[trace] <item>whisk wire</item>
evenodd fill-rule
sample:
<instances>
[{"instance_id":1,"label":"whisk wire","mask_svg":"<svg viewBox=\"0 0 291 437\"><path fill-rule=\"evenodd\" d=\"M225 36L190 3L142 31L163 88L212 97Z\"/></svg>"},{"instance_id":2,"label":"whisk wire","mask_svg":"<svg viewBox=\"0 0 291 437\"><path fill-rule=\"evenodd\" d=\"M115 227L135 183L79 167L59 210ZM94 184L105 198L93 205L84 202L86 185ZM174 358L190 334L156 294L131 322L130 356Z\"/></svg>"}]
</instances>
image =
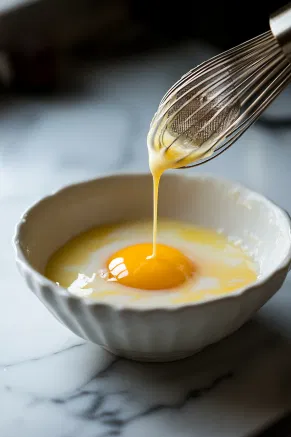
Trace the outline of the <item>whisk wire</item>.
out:
<instances>
[{"instance_id":1,"label":"whisk wire","mask_svg":"<svg viewBox=\"0 0 291 437\"><path fill-rule=\"evenodd\" d=\"M188 166L193 167L214 158L230 147L260 115L285 87L291 80L291 66L281 47L270 30L203 63L191 70L172 86L163 98L151 125L150 136L153 148L159 147L165 154L176 143L185 148L185 155L176 161L178 165L190 159L192 155L199 156L199 160ZM165 138L166 133L171 135Z\"/></svg>"},{"instance_id":2,"label":"whisk wire","mask_svg":"<svg viewBox=\"0 0 291 437\"><path fill-rule=\"evenodd\" d=\"M189 168L194 167L211 160L218 156L230 147L231 147L233 143L239 139L242 135L258 118L266 108L281 92L290 81L291 79L291 66L287 65L283 71L276 78L257 98L244 114L243 114L231 125L229 127L224 134L227 139L220 147L216 148L219 143L223 140L223 136L221 135L216 139L215 143L210 146L205 152L205 156L212 148L216 149L214 154L200 161L196 162L186 167ZM267 97L260 106L258 106L247 118L246 116L253 108L260 103L262 99L268 92L268 97ZM193 151L182 159L189 158L193 154ZM185 168L184 166L179 168Z\"/></svg>"},{"instance_id":3,"label":"whisk wire","mask_svg":"<svg viewBox=\"0 0 291 437\"><path fill-rule=\"evenodd\" d=\"M158 119L162 119L168 111L169 112L181 99L185 99L186 95L192 93L191 97L180 106L177 111L172 114L167 121L169 123L190 103L197 98L203 94L208 93L221 85L229 79L230 74L228 71L228 65L223 68L225 69L211 75L210 76L208 72L208 77L200 81L187 90L181 95L177 96L176 100L172 99L170 106L165 107L161 109ZM275 52L271 52L272 48L265 52L263 58L259 58L254 62L252 58L245 66L240 61L239 67L236 71L235 67L237 63L235 62L232 66L232 74L233 76L239 72L244 70L244 74L240 78L247 76L252 72L258 67L277 55L281 53L280 49L277 47ZM198 87L200 87L199 91L195 94L192 92ZM250 65L251 66L250 70L246 72L246 67ZM205 105L201 105L197 110L201 110ZM201 85L205 84L206 83L205 87L201 88ZM270 56L266 56L271 50ZM212 81L210 87L209 84L210 80ZM209 101L205 103L205 104L209 104ZM228 87L232 86L230 83ZM216 76L218 78L216 81ZM187 82L185 86L186 89Z\"/></svg>"},{"instance_id":4,"label":"whisk wire","mask_svg":"<svg viewBox=\"0 0 291 437\"><path fill-rule=\"evenodd\" d=\"M248 72L244 72L233 81L232 85L239 85L235 88L230 85L223 88L222 92L228 91L220 101L220 103L226 101L227 105L233 104L243 96L245 92L249 90L251 85L257 82L258 78L263 77L271 69L271 73L245 98L244 103L251 98L254 93L274 76L281 67L273 68L285 57L282 55L281 57L277 58L261 71L258 74L258 68L254 74L249 75ZM196 114L207 106L210 106L211 102L217 98L220 92L219 90L212 98L189 115L183 122L186 123L192 119ZM225 110L226 104L215 113L213 117L207 120L195 133L198 134L217 118L221 112ZM176 137L166 148L166 151L176 143L180 138L182 134ZM193 126L193 123L183 132L184 136ZM211 107L204 113L204 117L210 113ZM173 116L166 121L171 122ZM179 113L176 110L174 117ZM232 97L229 100L228 97Z\"/></svg>"},{"instance_id":5,"label":"whisk wire","mask_svg":"<svg viewBox=\"0 0 291 437\"><path fill-rule=\"evenodd\" d=\"M282 58L276 59L272 62L266 67L258 74L260 67L264 66L265 60L261 61L258 65L255 65L250 69L251 73L243 68L237 71L244 71L241 75L237 76L233 82L212 96L211 99L203 104L186 118L185 122L190 121L193 116L197 114L201 110L208 105L220 95L220 91L224 92L228 90L221 102L225 100L234 93L234 89L232 85L239 84L235 90L236 91L240 88L245 84L246 84L239 93L236 94L232 100L228 101L228 103L232 103L234 101L233 99L238 99L242 96L244 91L248 89L250 85L257 81L257 79L265 74L267 70L271 69L283 58L282 54ZM217 88L225 81L225 79L219 82L215 87L211 87L206 91L212 91ZM194 98L190 97L189 102ZM269 59L267 57L266 60L269 60L271 57L270 55ZM171 122L172 118L167 120ZM177 115L178 111L174 114Z\"/></svg>"},{"instance_id":6,"label":"whisk wire","mask_svg":"<svg viewBox=\"0 0 291 437\"><path fill-rule=\"evenodd\" d=\"M207 64L209 68L218 61L224 61L226 57L229 57L229 55L241 54L245 52L248 52L252 50L258 45L264 44L268 44L268 42L275 43L275 41L271 31L268 31L248 41L243 43L222 53L218 54L210 59L203 62L196 68L192 69L178 80L168 91L164 96L161 101L161 105L167 97L175 91L178 86L184 82L185 78L190 74L200 74L200 72Z\"/></svg>"}]
</instances>

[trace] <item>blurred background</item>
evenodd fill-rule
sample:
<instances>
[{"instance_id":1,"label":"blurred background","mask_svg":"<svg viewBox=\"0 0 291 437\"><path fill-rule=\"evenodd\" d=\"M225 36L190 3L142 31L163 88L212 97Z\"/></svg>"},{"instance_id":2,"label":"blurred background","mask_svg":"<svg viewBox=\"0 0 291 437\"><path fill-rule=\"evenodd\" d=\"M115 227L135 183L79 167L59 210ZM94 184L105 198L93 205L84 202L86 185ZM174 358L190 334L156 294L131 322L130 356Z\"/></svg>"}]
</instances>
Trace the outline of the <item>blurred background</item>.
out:
<instances>
[{"instance_id":1,"label":"blurred background","mask_svg":"<svg viewBox=\"0 0 291 437\"><path fill-rule=\"evenodd\" d=\"M96 59L118 57L159 48L167 48L191 40L201 40L214 46L221 51L236 45L267 30L269 14L286 3L282 1L265 1L263 5L257 0L253 1L235 2L228 1L212 2L185 1L170 4L168 1L102 0L0 0L1 17L0 36L0 46L7 59L13 85L28 90L44 89L53 87L59 79L64 62L73 56L92 56ZM3 68L3 80L8 80L5 73Z\"/></svg>"},{"instance_id":2,"label":"blurred background","mask_svg":"<svg viewBox=\"0 0 291 437\"><path fill-rule=\"evenodd\" d=\"M268 15L286 2L277 0L261 2L256 0L208 2L186 1L181 2L118 0L0 0L0 71L1 93L0 116L0 183L1 197L31 193L37 197L65 183L96 176L100 173L124 170L148 170L146 136L150 121L163 94L184 73L209 57L268 30ZM251 131L229 152L203 169L239 179L268 194L274 189L266 172L260 171L261 167L274 168L274 143L290 142L291 94L288 89L272 106ZM290 149L283 146L285 154L278 166L285 164ZM281 173L277 167L273 177Z\"/></svg>"}]
</instances>

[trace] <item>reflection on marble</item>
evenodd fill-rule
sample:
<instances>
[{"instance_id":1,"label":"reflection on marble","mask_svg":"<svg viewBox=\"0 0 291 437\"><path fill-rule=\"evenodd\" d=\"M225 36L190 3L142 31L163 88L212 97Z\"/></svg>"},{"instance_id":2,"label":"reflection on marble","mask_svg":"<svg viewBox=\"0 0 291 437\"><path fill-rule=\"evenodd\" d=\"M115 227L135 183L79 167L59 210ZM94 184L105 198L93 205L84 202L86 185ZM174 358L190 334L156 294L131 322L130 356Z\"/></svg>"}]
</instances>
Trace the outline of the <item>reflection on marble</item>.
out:
<instances>
[{"instance_id":1,"label":"reflection on marble","mask_svg":"<svg viewBox=\"0 0 291 437\"><path fill-rule=\"evenodd\" d=\"M175 79L210 53L192 43L175 51L126 60L122 64L94 69L90 66L83 66L74 96L45 98L15 98L3 103L0 109L0 185L1 195L0 260L1 272L0 279L2 295L0 310L0 437L45 437L97 437L114 436L131 437L162 436L245 437L286 411L291 404L291 310L290 277L281 289L253 320L232 336L184 361L167 364L144 364L118 359L94 345L86 343L72 334L55 320L25 286L15 267L10 242L14 225L22 211L33 201L63 184L110 172L147 170L146 134L150 120L162 95ZM224 156L196 170L210 172L239 180L271 197L282 206L291 211L290 181L291 129L287 127L278 131L257 124Z\"/></svg>"}]
</instances>

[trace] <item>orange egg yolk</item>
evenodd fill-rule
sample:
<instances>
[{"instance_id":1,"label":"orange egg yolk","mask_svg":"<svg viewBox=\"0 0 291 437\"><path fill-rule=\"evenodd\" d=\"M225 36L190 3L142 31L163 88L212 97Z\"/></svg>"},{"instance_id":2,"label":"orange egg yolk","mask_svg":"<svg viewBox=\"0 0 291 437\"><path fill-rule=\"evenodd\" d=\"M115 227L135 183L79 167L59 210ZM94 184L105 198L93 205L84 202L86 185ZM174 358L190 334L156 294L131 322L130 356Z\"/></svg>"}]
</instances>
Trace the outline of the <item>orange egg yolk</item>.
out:
<instances>
[{"instance_id":1,"label":"orange egg yolk","mask_svg":"<svg viewBox=\"0 0 291 437\"><path fill-rule=\"evenodd\" d=\"M155 257L151 257L152 249L152 244L138 244L121 249L111 256L107 262L107 266L109 273L108 281L116 281L121 284L129 287L146 290L155 290L170 289L181 285L195 273L196 269L192 262L177 249L161 244L157 244L157 252Z\"/></svg>"}]
</instances>

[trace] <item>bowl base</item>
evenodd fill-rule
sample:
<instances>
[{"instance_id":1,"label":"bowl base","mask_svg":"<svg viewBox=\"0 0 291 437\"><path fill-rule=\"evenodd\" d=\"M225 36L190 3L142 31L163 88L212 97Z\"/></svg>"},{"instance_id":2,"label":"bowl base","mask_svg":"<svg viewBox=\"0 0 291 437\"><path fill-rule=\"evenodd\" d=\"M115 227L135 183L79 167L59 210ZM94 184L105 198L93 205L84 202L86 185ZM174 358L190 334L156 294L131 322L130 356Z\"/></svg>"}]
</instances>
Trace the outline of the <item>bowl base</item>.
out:
<instances>
[{"instance_id":1,"label":"bowl base","mask_svg":"<svg viewBox=\"0 0 291 437\"><path fill-rule=\"evenodd\" d=\"M192 351L188 351L172 353L147 353L132 351L127 351L112 349L110 349L102 345L101 347L108 352L119 357L127 359L134 361L143 362L159 362L163 363L177 361L190 357L199 352L201 350Z\"/></svg>"}]
</instances>

